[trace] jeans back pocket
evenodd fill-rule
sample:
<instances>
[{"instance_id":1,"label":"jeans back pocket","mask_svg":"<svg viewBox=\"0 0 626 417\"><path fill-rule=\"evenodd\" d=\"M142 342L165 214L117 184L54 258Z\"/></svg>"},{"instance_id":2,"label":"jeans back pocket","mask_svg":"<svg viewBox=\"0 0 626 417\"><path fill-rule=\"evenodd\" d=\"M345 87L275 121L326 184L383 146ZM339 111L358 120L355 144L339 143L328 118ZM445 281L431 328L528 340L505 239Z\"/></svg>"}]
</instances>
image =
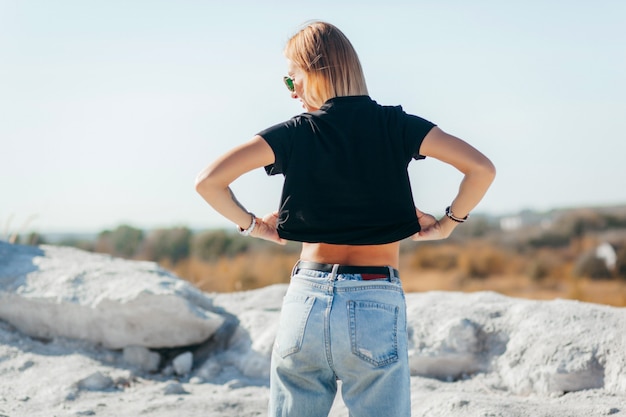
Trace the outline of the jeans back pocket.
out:
<instances>
[{"instance_id":1,"label":"jeans back pocket","mask_svg":"<svg viewBox=\"0 0 626 417\"><path fill-rule=\"evenodd\" d=\"M315 300L315 298L311 297L287 294L284 299L281 311L279 326L274 346L275 352L284 358L301 350L301 348L307 322Z\"/></svg>"},{"instance_id":2,"label":"jeans back pocket","mask_svg":"<svg viewBox=\"0 0 626 417\"><path fill-rule=\"evenodd\" d=\"M348 306L351 346L353 354L377 367L398 361L398 323L399 307L394 305L371 301L349 301Z\"/></svg>"}]
</instances>

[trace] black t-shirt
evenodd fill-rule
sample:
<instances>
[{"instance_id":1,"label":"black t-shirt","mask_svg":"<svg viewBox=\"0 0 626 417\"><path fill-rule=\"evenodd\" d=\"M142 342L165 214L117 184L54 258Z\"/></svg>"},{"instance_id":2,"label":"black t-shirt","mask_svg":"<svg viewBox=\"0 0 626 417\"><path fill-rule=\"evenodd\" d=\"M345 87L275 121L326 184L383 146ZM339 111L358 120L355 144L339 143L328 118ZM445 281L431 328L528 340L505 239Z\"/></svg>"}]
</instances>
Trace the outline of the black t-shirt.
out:
<instances>
[{"instance_id":1,"label":"black t-shirt","mask_svg":"<svg viewBox=\"0 0 626 417\"><path fill-rule=\"evenodd\" d=\"M284 239L306 242L359 245L383 244L398 241L417 233L420 229L416 214L407 168L411 159L423 159L418 150L424 138L435 125L425 119L405 113L400 106L381 106L368 96L349 96L331 98L318 111L302 114L258 133L271 147L275 155L275 163L264 168L269 175L283 174L285 178L279 210L278 235Z\"/></svg>"}]
</instances>

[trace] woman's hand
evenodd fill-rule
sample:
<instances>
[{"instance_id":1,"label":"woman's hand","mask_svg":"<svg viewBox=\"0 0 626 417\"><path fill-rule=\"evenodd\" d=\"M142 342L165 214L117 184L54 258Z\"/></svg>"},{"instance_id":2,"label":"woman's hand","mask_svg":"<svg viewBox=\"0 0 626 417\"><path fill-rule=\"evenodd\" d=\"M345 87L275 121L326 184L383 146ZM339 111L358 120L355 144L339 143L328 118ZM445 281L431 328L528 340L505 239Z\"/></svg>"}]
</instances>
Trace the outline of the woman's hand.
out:
<instances>
[{"instance_id":1,"label":"woman's hand","mask_svg":"<svg viewBox=\"0 0 626 417\"><path fill-rule=\"evenodd\" d=\"M279 237L277 230L278 212L274 212L269 214L268 214L261 219L257 219L257 224L250 236L257 238L274 242L281 245L286 245L286 240Z\"/></svg>"},{"instance_id":2,"label":"woman's hand","mask_svg":"<svg viewBox=\"0 0 626 417\"><path fill-rule=\"evenodd\" d=\"M415 241L420 241L439 240L448 238L458 223L451 221L448 217L444 216L441 220L437 220L434 216L422 212L416 208L416 211L421 230L410 238Z\"/></svg>"}]
</instances>

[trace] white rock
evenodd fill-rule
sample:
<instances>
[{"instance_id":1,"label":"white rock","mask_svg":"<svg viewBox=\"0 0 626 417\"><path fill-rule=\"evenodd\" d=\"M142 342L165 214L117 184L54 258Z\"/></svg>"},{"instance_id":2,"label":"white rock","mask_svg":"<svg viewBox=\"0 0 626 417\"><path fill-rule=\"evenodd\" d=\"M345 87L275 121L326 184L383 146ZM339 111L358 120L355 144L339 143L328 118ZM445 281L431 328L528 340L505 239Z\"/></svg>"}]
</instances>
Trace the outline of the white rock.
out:
<instances>
[{"instance_id":1,"label":"white rock","mask_svg":"<svg viewBox=\"0 0 626 417\"><path fill-rule=\"evenodd\" d=\"M523 395L560 393L600 388L614 393L626 393L626 335L616 330L623 327L626 320L626 309L566 300L542 301L516 299L489 292L468 294L448 292L431 292L423 294L407 294L408 316L411 348L409 358L412 374L450 381L482 372L490 372L499 376L500 389Z\"/></svg>"},{"instance_id":2,"label":"white rock","mask_svg":"<svg viewBox=\"0 0 626 417\"><path fill-rule=\"evenodd\" d=\"M240 322L239 326L230 339L228 346L229 358L239 371L249 378L268 379L271 354L278 326L283 297L287 289L287 284L277 284L252 291L236 293L216 294L215 299L216 304L224 302L230 312L236 313Z\"/></svg>"},{"instance_id":3,"label":"white rock","mask_svg":"<svg viewBox=\"0 0 626 417\"><path fill-rule=\"evenodd\" d=\"M141 346L154 348L183 346L201 343L211 336L225 320L213 311L212 300L196 288L151 262L130 261L87 252L78 249L45 245L38 247L15 245L0 241L0 317L28 335L40 338L68 337L88 340L113 349L120 349L127 346Z\"/></svg>"},{"instance_id":4,"label":"white rock","mask_svg":"<svg viewBox=\"0 0 626 417\"><path fill-rule=\"evenodd\" d=\"M81 380L77 384L78 388L82 390L96 391L100 391L108 389L112 387L114 383L113 379L107 375L105 375L98 371Z\"/></svg>"},{"instance_id":5,"label":"white rock","mask_svg":"<svg viewBox=\"0 0 626 417\"><path fill-rule=\"evenodd\" d=\"M193 363L193 354L190 352L184 352L175 358L172 363L174 370L177 375L186 375L191 371Z\"/></svg>"},{"instance_id":6,"label":"white rock","mask_svg":"<svg viewBox=\"0 0 626 417\"><path fill-rule=\"evenodd\" d=\"M162 369L161 374L165 376L171 376L174 374L174 370L172 366L170 364Z\"/></svg>"},{"instance_id":7,"label":"white rock","mask_svg":"<svg viewBox=\"0 0 626 417\"><path fill-rule=\"evenodd\" d=\"M160 364L161 358L159 354L141 346L130 346L123 349L123 357L125 362L142 370L148 372L152 372L158 370Z\"/></svg>"},{"instance_id":8,"label":"white rock","mask_svg":"<svg viewBox=\"0 0 626 417\"><path fill-rule=\"evenodd\" d=\"M167 384L164 390L164 394L167 395L179 395L188 394L188 392L184 389L183 385L177 382L172 382Z\"/></svg>"},{"instance_id":9,"label":"white rock","mask_svg":"<svg viewBox=\"0 0 626 417\"><path fill-rule=\"evenodd\" d=\"M209 360L205 362L197 372L197 376L205 380L210 380L214 378L219 375L222 370L222 367L219 362L213 359L209 359Z\"/></svg>"}]
</instances>

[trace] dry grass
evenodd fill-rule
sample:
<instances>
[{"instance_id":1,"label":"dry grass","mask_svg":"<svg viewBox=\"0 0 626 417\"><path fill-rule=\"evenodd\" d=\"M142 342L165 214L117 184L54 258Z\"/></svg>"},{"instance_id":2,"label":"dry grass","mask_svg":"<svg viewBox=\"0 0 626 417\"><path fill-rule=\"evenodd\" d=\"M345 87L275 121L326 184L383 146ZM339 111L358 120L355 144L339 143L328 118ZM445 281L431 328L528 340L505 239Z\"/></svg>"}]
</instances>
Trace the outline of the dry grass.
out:
<instances>
[{"instance_id":1,"label":"dry grass","mask_svg":"<svg viewBox=\"0 0 626 417\"><path fill-rule=\"evenodd\" d=\"M545 300L560 298L618 306L626 306L626 282L622 280L596 280L574 277L572 273L572 261L568 258L558 261L555 256L550 257L545 254L536 254L530 257L508 253L504 249L478 245L461 249L452 245L441 245L436 247L426 247L402 254L400 268L404 287L407 292L442 291L459 291L463 292L492 291L515 297ZM268 253L258 252L229 257L210 262L190 258L173 265L162 261L162 265L206 292L227 292L247 290L278 283L287 283L293 266L298 258L297 254Z\"/></svg>"},{"instance_id":2,"label":"dry grass","mask_svg":"<svg viewBox=\"0 0 626 417\"><path fill-rule=\"evenodd\" d=\"M406 292L443 291L456 291L465 292L492 291L513 297L539 300L564 299L569 299L622 307L626 307L626 282L614 280L608 281L599 281L586 278L559 281L555 280L550 280L539 283L524 275L512 276L496 276L483 279L467 279L454 272L445 273L433 271L404 270L402 274L403 285Z\"/></svg>"},{"instance_id":3,"label":"dry grass","mask_svg":"<svg viewBox=\"0 0 626 417\"><path fill-rule=\"evenodd\" d=\"M193 283L203 291L212 292L227 292L247 290L278 283L288 283L291 271L298 258L297 255L259 253L253 253L231 257L224 257L212 262L202 261L196 258L191 258L181 261L174 266L165 264L163 266L171 270L179 276Z\"/></svg>"},{"instance_id":4,"label":"dry grass","mask_svg":"<svg viewBox=\"0 0 626 417\"><path fill-rule=\"evenodd\" d=\"M573 261L570 254L553 251L549 253L539 252L529 255L522 255L508 252L504 249L480 245L460 249L448 244L438 248L418 251L404 256L401 262L401 271L404 287L407 292L436 290L469 292L484 291L494 291L505 295L522 298L546 300L560 298L618 306L626 306L626 281L617 279L609 280L597 280L575 277L573 271ZM455 264L454 268L441 268L441 264L433 268L420 268L425 262L421 261L422 256L432 259L447 258L446 265ZM457 253L456 262L449 261L450 253Z\"/></svg>"}]
</instances>

